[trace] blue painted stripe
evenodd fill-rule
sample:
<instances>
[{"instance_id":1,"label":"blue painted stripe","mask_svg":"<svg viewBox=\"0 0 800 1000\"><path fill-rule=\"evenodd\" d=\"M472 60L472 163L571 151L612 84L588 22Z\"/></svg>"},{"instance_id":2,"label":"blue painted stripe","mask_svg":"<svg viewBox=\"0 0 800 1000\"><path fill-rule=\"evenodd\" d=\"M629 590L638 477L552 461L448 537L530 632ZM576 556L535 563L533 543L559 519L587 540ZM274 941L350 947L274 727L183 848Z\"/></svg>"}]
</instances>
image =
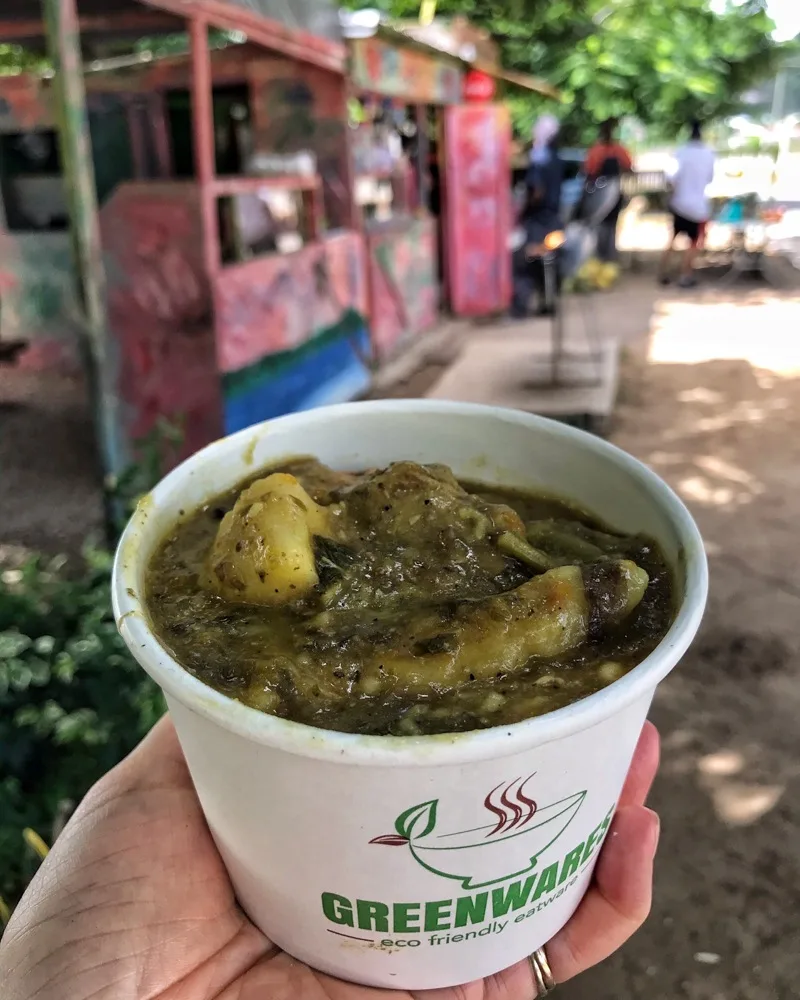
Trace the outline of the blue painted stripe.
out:
<instances>
[{"instance_id":1,"label":"blue painted stripe","mask_svg":"<svg viewBox=\"0 0 800 1000\"><path fill-rule=\"evenodd\" d=\"M317 337L294 350L269 355L246 369L224 375L223 382L225 432L232 433L261 421L285 414L350 400L364 392L370 384L370 372L364 360L368 356L370 348L369 334L362 318L351 312L337 326L321 332Z\"/></svg>"}]
</instances>

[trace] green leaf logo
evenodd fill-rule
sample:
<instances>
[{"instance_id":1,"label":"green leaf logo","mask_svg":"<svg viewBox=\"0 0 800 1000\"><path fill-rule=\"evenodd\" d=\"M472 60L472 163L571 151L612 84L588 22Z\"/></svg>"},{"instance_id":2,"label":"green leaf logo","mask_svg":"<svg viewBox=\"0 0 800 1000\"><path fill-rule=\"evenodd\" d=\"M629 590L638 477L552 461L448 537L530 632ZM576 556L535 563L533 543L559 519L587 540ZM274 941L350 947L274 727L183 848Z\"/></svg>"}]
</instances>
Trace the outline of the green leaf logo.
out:
<instances>
[{"instance_id":1,"label":"green leaf logo","mask_svg":"<svg viewBox=\"0 0 800 1000\"><path fill-rule=\"evenodd\" d=\"M420 839L432 832L436 824L438 800L434 800L412 807L401 814L396 820L395 827L399 835L409 840Z\"/></svg>"}]
</instances>

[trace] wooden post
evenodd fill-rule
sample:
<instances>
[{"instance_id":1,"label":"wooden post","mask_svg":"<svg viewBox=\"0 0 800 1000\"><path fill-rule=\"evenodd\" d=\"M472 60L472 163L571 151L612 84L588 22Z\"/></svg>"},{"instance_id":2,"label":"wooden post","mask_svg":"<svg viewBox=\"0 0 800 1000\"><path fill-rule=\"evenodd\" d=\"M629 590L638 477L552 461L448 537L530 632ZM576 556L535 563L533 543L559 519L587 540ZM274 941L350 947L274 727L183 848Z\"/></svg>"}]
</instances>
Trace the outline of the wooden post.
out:
<instances>
[{"instance_id":1,"label":"wooden post","mask_svg":"<svg viewBox=\"0 0 800 1000\"><path fill-rule=\"evenodd\" d=\"M420 205L428 216L431 190L430 159L430 140L428 128L428 110L426 105L418 104L415 108L415 117L417 129L417 160L416 167L418 174L419 196Z\"/></svg>"},{"instance_id":2,"label":"wooden post","mask_svg":"<svg viewBox=\"0 0 800 1000\"><path fill-rule=\"evenodd\" d=\"M107 491L115 486L117 477L127 464L122 411L118 395L117 356L110 342L107 319L106 286L83 73L76 0L41 0L50 56L55 69L54 86L58 115L60 148L79 288L85 322L83 332L85 352L89 369L104 483ZM108 506L107 513L111 518L115 512Z\"/></svg>"},{"instance_id":3,"label":"wooden post","mask_svg":"<svg viewBox=\"0 0 800 1000\"><path fill-rule=\"evenodd\" d=\"M166 98L163 92L158 92L150 96L150 112L152 116L152 124L155 143L156 156L158 167L158 176L162 178L172 178L174 171L172 149L170 139L168 123L168 112Z\"/></svg>"},{"instance_id":4,"label":"wooden post","mask_svg":"<svg viewBox=\"0 0 800 1000\"><path fill-rule=\"evenodd\" d=\"M361 211L356 202L356 177L353 144L353 134L349 124L350 100L355 95L346 76L341 83L341 115L344 123L345 133L344 141L345 147L344 153L345 175L344 181L348 192L349 199L347 223L352 230L358 231L363 229L363 220Z\"/></svg>"},{"instance_id":5,"label":"wooden post","mask_svg":"<svg viewBox=\"0 0 800 1000\"><path fill-rule=\"evenodd\" d=\"M204 236L204 255L207 273L211 281L221 268L219 226L214 186L216 167L211 58L208 43L208 24L203 18L197 18L190 22L192 77L191 84L195 166L200 191Z\"/></svg>"}]
</instances>

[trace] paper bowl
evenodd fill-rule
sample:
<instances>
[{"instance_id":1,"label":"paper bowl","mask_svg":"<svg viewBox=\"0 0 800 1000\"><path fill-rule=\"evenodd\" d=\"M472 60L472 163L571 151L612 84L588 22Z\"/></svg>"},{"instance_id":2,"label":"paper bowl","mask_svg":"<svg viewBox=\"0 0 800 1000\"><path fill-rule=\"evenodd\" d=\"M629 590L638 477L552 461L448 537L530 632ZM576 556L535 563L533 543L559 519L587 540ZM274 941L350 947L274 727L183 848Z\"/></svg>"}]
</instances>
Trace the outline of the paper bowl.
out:
<instances>
[{"instance_id":1,"label":"paper bowl","mask_svg":"<svg viewBox=\"0 0 800 1000\"><path fill-rule=\"evenodd\" d=\"M321 971L362 984L410 990L451 986L494 974L543 946L568 921L586 890L656 687L680 660L698 629L707 596L707 569L702 540L685 506L657 476L633 458L595 437L526 413L454 402L392 400L330 407L283 417L214 443L175 470L140 504L120 543L114 571L113 598L119 629L135 658L164 691L207 821L245 912L278 946ZM143 599L145 569L154 550L177 519L276 461L308 453L341 470L383 466L395 460L446 463L462 478L555 492L583 505L616 527L657 538L674 570L680 605L674 624L658 648L628 675L596 694L556 712L518 724L471 733L417 738L369 737L318 730L260 713L225 697L183 670L152 633Z\"/></svg>"}]
</instances>

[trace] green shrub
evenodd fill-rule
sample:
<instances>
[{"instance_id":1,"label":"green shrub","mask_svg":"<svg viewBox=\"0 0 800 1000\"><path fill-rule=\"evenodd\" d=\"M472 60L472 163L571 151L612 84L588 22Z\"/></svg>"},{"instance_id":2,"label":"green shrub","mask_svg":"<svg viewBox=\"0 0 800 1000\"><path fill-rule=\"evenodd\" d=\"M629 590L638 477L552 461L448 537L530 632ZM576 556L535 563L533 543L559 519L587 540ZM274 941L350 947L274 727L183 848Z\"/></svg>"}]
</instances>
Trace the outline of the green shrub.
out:
<instances>
[{"instance_id":1,"label":"green shrub","mask_svg":"<svg viewBox=\"0 0 800 1000\"><path fill-rule=\"evenodd\" d=\"M18 900L40 860L22 835L29 827L50 844L77 802L98 778L118 762L155 723L165 708L159 691L130 656L116 629L110 602L111 555L87 550L79 573L68 572L63 560L33 559L19 570L0 571L0 895L11 905Z\"/></svg>"}]
</instances>

